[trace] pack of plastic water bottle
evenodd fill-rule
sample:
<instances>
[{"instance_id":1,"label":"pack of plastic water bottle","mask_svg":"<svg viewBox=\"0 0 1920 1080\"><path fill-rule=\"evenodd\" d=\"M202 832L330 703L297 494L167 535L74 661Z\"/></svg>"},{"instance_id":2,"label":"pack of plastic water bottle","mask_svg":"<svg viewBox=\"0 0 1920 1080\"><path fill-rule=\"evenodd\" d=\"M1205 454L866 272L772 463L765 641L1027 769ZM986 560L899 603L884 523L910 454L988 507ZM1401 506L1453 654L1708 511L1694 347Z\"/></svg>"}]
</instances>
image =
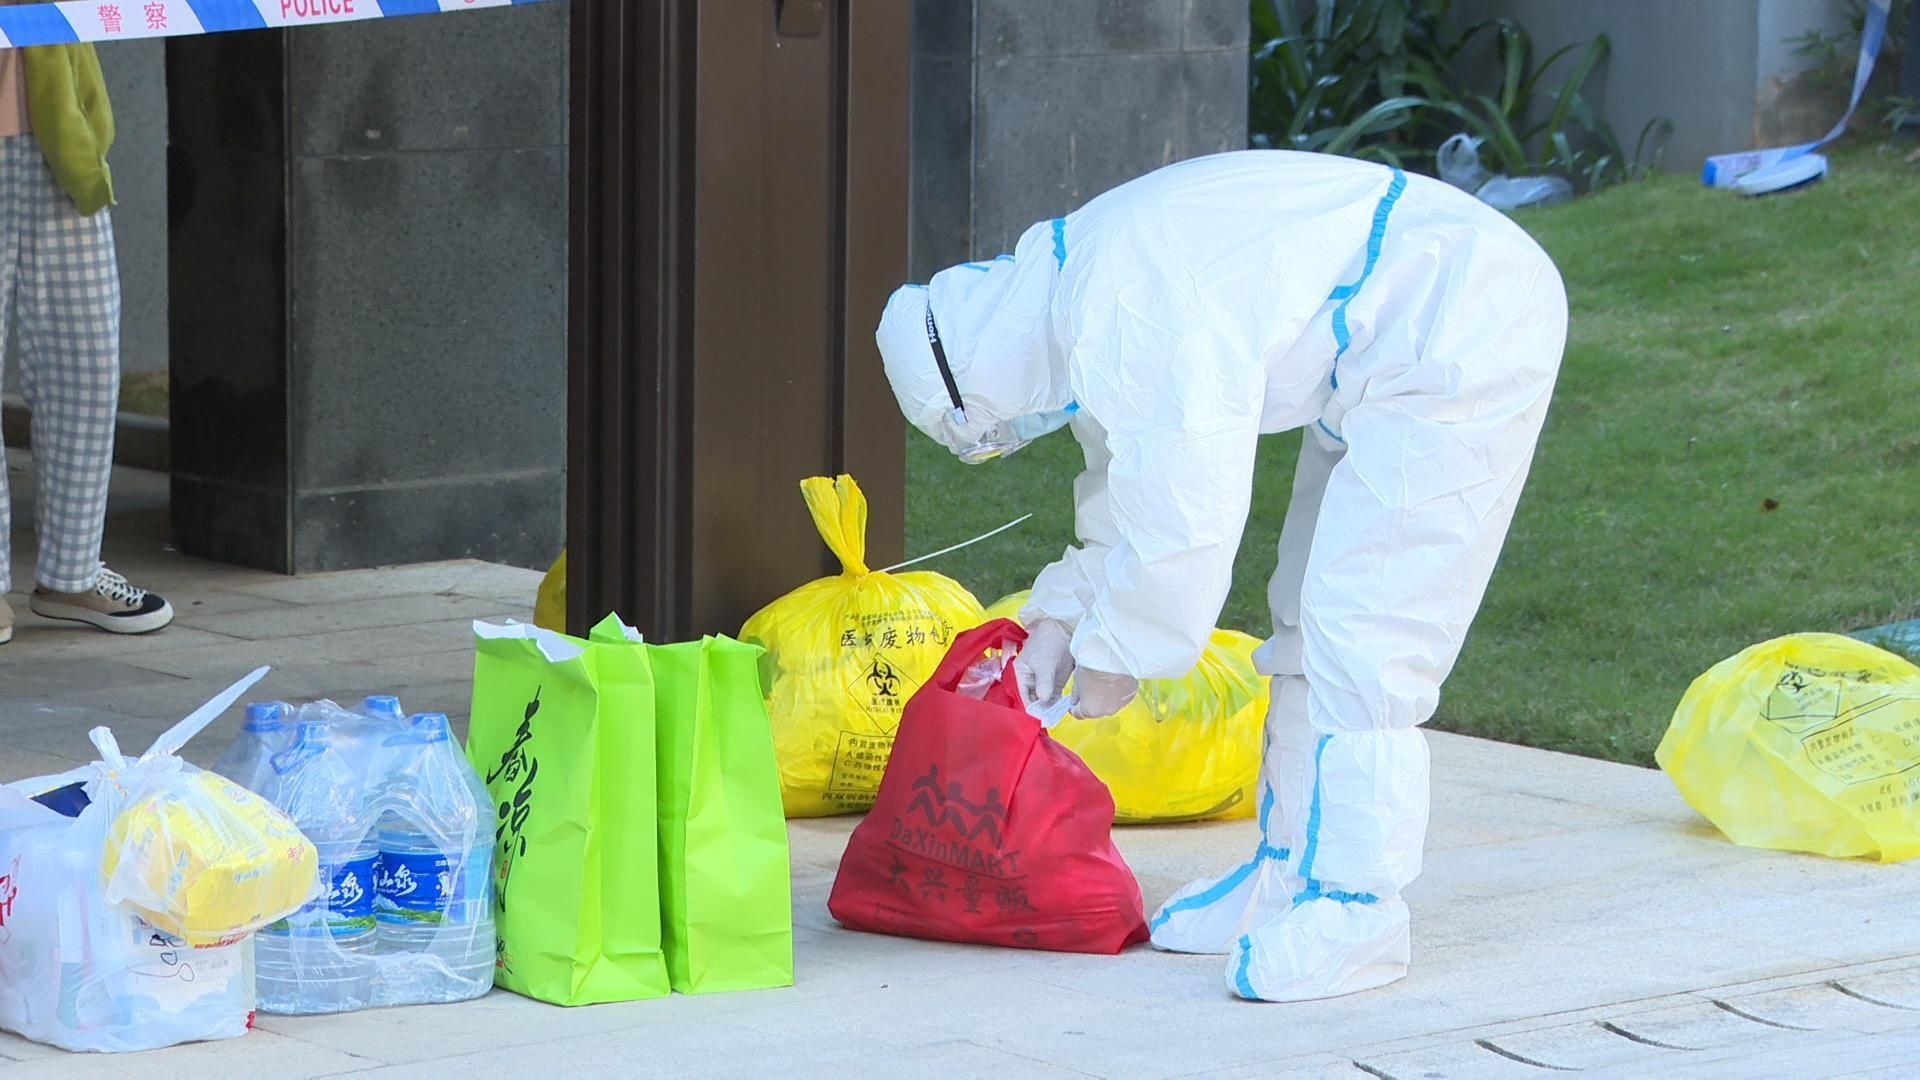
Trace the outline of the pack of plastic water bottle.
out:
<instances>
[{"instance_id":1,"label":"pack of plastic water bottle","mask_svg":"<svg viewBox=\"0 0 1920 1080\"><path fill-rule=\"evenodd\" d=\"M481 996L492 987L496 947L491 904L492 809L485 788L454 738L444 713L405 714L396 698L375 696L348 710L326 700L297 707L278 702L249 705L244 728L214 770L262 795L286 813L316 847L324 896L254 936L255 980L260 1010L284 1014L332 1013L368 1007L453 1002Z\"/></svg>"}]
</instances>

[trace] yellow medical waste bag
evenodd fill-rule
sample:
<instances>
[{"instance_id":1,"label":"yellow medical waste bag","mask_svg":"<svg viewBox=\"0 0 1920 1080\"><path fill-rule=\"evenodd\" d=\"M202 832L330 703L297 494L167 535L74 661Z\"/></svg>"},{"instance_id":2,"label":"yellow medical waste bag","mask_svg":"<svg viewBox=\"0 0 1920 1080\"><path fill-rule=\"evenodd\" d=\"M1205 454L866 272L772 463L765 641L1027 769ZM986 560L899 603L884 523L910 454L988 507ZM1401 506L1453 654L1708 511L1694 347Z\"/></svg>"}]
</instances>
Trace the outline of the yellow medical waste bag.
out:
<instances>
[{"instance_id":1,"label":"yellow medical waste bag","mask_svg":"<svg viewBox=\"0 0 1920 1080\"><path fill-rule=\"evenodd\" d=\"M1897 862L1920 854L1920 667L1874 646L1835 634L1809 634L1784 637L1751 647L1702 674L1683 697L1655 756L1687 802L1736 843L1747 846Z\"/></svg>"},{"instance_id":2,"label":"yellow medical waste bag","mask_svg":"<svg viewBox=\"0 0 1920 1080\"><path fill-rule=\"evenodd\" d=\"M557 633L566 633L567 579L567 556L564 549L538 586L534 611L534 623L537 627Z\"/></svg>"},{"instance_id":3,"label":"yellow medical waste bag","mask_svg":"<svg viewBox=\"0 0 1920 1080\"><path fill-rule=\"evenodd\" d=\"M872 571L864 564L867 502L851 476L803 480L801 490L820 535L842 564L842 574L809 583L771 603L747 621L738 637L766 649L764 672L785 812L791 818L866 811L873 804L905 703L938 666L957 633L983 622L982 605L968 590L945 576L928 572L893 574Z\"/></svg>"},{"instance_id":4,"label":"yellow medical waste bag","mask_svg":"<svg viewBox=\"0 0 1920 1080\"><path fill-rule=\"evenodd\" d=\"M1136 699L1114 716L1096 719L1066 716L1050 734L1077 753L1108 786L1116 804L1116 823L1133 824L1251 817L1254 811L1264 722L1270 697L1270 682L1255 671L1252 655L1259 642L1247 634L1217 629L1196 668L1183 678L1144 681ZM1028 596L1024 593L1005 598L988 610L987 618L1015 618Z\"/></svg>"}]
</instances>

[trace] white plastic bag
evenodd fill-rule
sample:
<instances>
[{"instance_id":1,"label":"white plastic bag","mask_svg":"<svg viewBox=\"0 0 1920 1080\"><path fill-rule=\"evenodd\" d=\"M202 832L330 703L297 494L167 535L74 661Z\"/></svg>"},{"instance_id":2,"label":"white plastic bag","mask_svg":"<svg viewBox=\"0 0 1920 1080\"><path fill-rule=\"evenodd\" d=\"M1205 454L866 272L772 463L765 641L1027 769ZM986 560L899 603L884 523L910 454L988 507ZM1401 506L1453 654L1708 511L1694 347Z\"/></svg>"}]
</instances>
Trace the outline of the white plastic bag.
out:
<instances>
[{"instance_id":1,"label":"white plastic bag","mask_svg":"<svg viewBox=\"0 0 1920 1080\"><path fill-rule=\"evenodd\" d=\"M1483 202L1503 211L1565 202L1574 198L1574 190L1570 182L1558 176L1534 176L1512 177L1493 174L1482 165L1478 152L1479 141L1461 132L1451 137L1443 143L1436 155L1436 164L1442 180L1471 193Z\"/></svg>"},{"instance_id":2,"label":"white plastic bag","mask_svg":"<svg viewBox=\"0 0 1920 1080\"><path fill-rule=\"evenodd\" d=\"M0 1026L31 1039L76 1051L126 1052L245 1034L253 1006L247 933L287 912L267 911L223 939L196 948L174 933L158 928L131 903L113 901L104 864L110 837L135 831L123 817L134 804L133 818L171 815L170 791L183 791L188 802L203 798L205 775L174 756L180 746L266 672L264 668L168 732L141 758L130 763L113 751L101 762L60 775L0 786ZM138 855L120 850L121 891L175 917L191 919L194 913L173 903L184 892L160 893L144 888ZM165 850L204 865L207 854L194 836L177 832ZM112 749L111 734L96 728L95 744ZM295 845L311 849L295 832Z\"/></svg>"},{"instance_id":3,"label":"white plastic bag","mask_svg":"<svg viewBox=\"0 0 1920 1080\"><path fill-rule=\"evenodd\" d=\"M1478 154L1478 141L1463 132L1447 139L1436 153L1436 163L1440 178L1447 183L1473 194L1493 176L1482 164Z\"/></svg>"},{"instance_id":4,"label":"white plastic bag","mask_svg":"<svg viewBox=\"0 0 1920 1080\"><path fill-rule=\"evenodd\" d=\"M1507 211L1526 207L1551 205L1569 201L1574 197L1574 190L1570 182L1558 176L1537 176L1515 177L1495 176L1480 187L1474 194L1482 201L1500 210Z\"/></svg>"}]
</instances>

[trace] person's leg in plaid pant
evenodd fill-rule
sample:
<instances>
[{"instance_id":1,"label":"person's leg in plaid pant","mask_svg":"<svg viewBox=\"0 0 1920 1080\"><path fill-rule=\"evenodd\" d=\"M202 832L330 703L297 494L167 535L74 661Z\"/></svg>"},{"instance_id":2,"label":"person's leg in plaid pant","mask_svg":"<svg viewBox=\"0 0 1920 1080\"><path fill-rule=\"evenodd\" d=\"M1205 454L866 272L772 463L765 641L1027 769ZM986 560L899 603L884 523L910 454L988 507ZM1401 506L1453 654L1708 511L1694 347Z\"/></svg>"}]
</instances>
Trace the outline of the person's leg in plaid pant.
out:
<instances>
[{"instance_id":1,"label":"person's leg in plaid pant","mask_svg":"<svg viewBox=\"0 0 1920 1080\"><path fill-rule=\"evenodd\" d=\"M100 560L118 404L120 290L110 214L81 215L57 183L31 134L0 138L0 326L11 315L19 329L21 387L32 419L32 454L37 483L38 562L32 608L43 617L81 622L119 633L144 633L166 626L174 614L165 600L129 585L124 578L103 567ZM0 552L7 552L10 515L4 477L0 475ZM12 588L7 560L0 559L0 594Z\"/></svg>"}]
</instances>

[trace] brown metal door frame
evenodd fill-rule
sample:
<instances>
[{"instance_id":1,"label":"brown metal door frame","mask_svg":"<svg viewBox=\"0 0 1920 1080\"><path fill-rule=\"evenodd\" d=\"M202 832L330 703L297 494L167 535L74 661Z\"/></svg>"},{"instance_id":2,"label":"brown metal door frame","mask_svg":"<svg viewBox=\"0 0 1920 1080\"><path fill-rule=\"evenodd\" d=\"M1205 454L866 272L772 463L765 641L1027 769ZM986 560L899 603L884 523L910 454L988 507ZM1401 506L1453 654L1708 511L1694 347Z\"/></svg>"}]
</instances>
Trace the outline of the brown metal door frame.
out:
<instances>
[{"instance_id":1,"label":"brown metal door frame","mask_svg":"<svg viewBox=\"0 0 1920 1080\"><path fill-rule=\"evenodd\" d=\"M572 7L569 324L569 625L576 631L613 609L658 641L730 631L758 604L828 568L793 487L806 474L854 471L873 498L870 544L875 562L898 554L903 534L904 438L870 335L881 304L907 268L909 4L891 0L581 0Z\"/></svg>"}]
</instances>

